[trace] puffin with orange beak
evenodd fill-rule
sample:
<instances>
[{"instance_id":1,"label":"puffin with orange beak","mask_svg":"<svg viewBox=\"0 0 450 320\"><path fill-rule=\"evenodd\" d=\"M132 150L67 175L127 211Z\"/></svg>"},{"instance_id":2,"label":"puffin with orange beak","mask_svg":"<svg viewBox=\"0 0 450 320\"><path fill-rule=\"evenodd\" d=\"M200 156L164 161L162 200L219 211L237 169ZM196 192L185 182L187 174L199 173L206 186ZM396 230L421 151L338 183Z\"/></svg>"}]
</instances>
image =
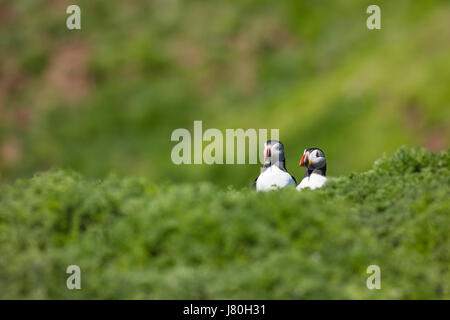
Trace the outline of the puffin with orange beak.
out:
<instances>
[{"instance_id":1,"label":"puffin with orange beak","mask_svg":"<svg viewBox=\"0 0 450 320\"><path fill-rule=\"evenodd\" d=\"M283 144L277 140L268 140L264 146L264 164L261 173L254 183L257 191L264 191L280 189L291 185L294 186L297 184L295 178L288 173L285 166L285 153Z\"/></svg>"},{"instance_id":2,"label":"puffin with orange beak","mask_svg":"<svg viewBox=\"0 0 450 320\"><path fill-rule=\"evenodd\" d=\"M299 165L306 168L305 174L303 179L297 187L296 189L299 190L306 188L314 189L322 187L325 183L327 179L326 176L326 160L324 152L318 148L309 148L305 149L302 157L300 161Z\"/></svg>"}]
</instances>

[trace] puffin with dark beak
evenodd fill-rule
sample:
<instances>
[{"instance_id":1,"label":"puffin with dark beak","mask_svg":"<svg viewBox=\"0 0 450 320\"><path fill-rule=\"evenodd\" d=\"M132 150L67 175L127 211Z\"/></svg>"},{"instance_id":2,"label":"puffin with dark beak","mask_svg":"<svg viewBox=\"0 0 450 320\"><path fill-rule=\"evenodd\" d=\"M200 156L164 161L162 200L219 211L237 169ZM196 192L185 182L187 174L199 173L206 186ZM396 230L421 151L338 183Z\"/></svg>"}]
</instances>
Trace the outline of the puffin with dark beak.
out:
<instances>
[{"instance_id":1,"label":"puffin with dark beak","mask_svg":"<svg viewBox=\"0 0 450 320\"><path fill-rule=\"evenodd\" d=\"M305 174L303 179L297 187L296 189L299 190L306 188L314 189L322 187L325 183L327 179L326 176L326 160L324 152L318 148L309 148L304 150L304 153L300 161L299 165L306 168Z\"/></svg>"},{"instance_id":2,"label":"puffin with dark beak","mask_svg":"<svg viewBox=\"0 0 450 320\"><path fill-rule=\"evenodd\" d=\"M264 146L264 165L259 176L254 183L257 191L264 191L280 189L291 185L294 186L297 184L295 178L288 173L285 166L285 153L283 144L277 140L268 140Z\"/></svg>"}]
</instances>

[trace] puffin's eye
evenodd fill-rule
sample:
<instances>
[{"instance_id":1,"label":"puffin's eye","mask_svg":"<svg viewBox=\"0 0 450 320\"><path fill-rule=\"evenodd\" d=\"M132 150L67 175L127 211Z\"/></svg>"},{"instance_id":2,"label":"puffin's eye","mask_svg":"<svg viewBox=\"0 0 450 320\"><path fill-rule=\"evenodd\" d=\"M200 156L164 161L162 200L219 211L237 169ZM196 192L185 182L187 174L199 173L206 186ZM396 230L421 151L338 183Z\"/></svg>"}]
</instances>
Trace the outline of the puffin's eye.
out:
<instances>
[{"instance_id":1,"label":"puffin's eye","mask_svg":"<svg viewBox=\"0 0 450 320\"><path fill-rule=\"evenodd\" d=\"M316 153L316 157L320 157L319 152L318 150Z\"/></svg>"}]
</instances>

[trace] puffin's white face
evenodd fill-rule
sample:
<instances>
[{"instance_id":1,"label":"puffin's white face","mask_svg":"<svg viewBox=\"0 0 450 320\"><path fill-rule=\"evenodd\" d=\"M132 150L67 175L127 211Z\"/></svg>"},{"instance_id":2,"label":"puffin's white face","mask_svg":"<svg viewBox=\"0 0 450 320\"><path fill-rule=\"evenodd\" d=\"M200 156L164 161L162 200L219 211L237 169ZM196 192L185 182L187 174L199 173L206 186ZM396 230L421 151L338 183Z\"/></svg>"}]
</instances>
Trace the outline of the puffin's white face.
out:
<instances>
[{"instance_id":1,"label":"puffin's white face","mask_svg":"<svg viewBox=\"0 0 450 320\"><path fill-rule=\"evenodd\" d=\"M304 166L308 168L321 168L325 166L326 164L326 160L325 156L321 150L317 149L305 149L299 165Z\"/></svg>"},{"instance_id":2,"label":"puffin's white face","mask_svg":"<svg viewBox=\"0 0 450 320\"><path fill-rule=\"evenodd\" d=\"M284 149L281 143L276 142L273 144L274 145L265 143L264 156L264 162L269 162L274 163L278 161L279 159L283 159L284 151Z\"/></svg>"},{"instance_id":3,"label":"puffin's white face","mask_svg":"<svg viewBox=\"0 0 450 320\"><path fill-rule=\"evenodd\" d=\"M326 160L324 155L321 151L316 149L311 152L310 151L309 160L309 165L310 165L315 168L319 168L323 167L326 163Z\"/></svg>"}]
</instances>

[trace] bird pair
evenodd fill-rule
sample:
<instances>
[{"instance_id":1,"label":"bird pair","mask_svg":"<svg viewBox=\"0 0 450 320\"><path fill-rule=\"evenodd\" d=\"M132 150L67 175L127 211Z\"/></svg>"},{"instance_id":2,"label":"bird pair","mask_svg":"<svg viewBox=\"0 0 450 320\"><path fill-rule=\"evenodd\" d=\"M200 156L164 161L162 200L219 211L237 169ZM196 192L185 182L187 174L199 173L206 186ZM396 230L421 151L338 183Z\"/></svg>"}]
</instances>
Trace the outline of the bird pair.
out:
<instances>
[{"instance_id":1,"label":"bird pair","mask_svg":"<svg viewBox=\"0 0 450 320\"><path fill-rule=\"evenodd\" d=\"M283 144L277 140L268 140L264 146L264 164L261 173L254 183L257 191L264 191L273 190L290 186L297 186L296 189L299 190L306 188L314 189L322 187L326 181L326 159L323 151L318 148L311 148L305 149L299 165L306 168L304 177L298 186L295 178L287 172L285 165L285 154Z\"/></svg>"}]
</instances>

